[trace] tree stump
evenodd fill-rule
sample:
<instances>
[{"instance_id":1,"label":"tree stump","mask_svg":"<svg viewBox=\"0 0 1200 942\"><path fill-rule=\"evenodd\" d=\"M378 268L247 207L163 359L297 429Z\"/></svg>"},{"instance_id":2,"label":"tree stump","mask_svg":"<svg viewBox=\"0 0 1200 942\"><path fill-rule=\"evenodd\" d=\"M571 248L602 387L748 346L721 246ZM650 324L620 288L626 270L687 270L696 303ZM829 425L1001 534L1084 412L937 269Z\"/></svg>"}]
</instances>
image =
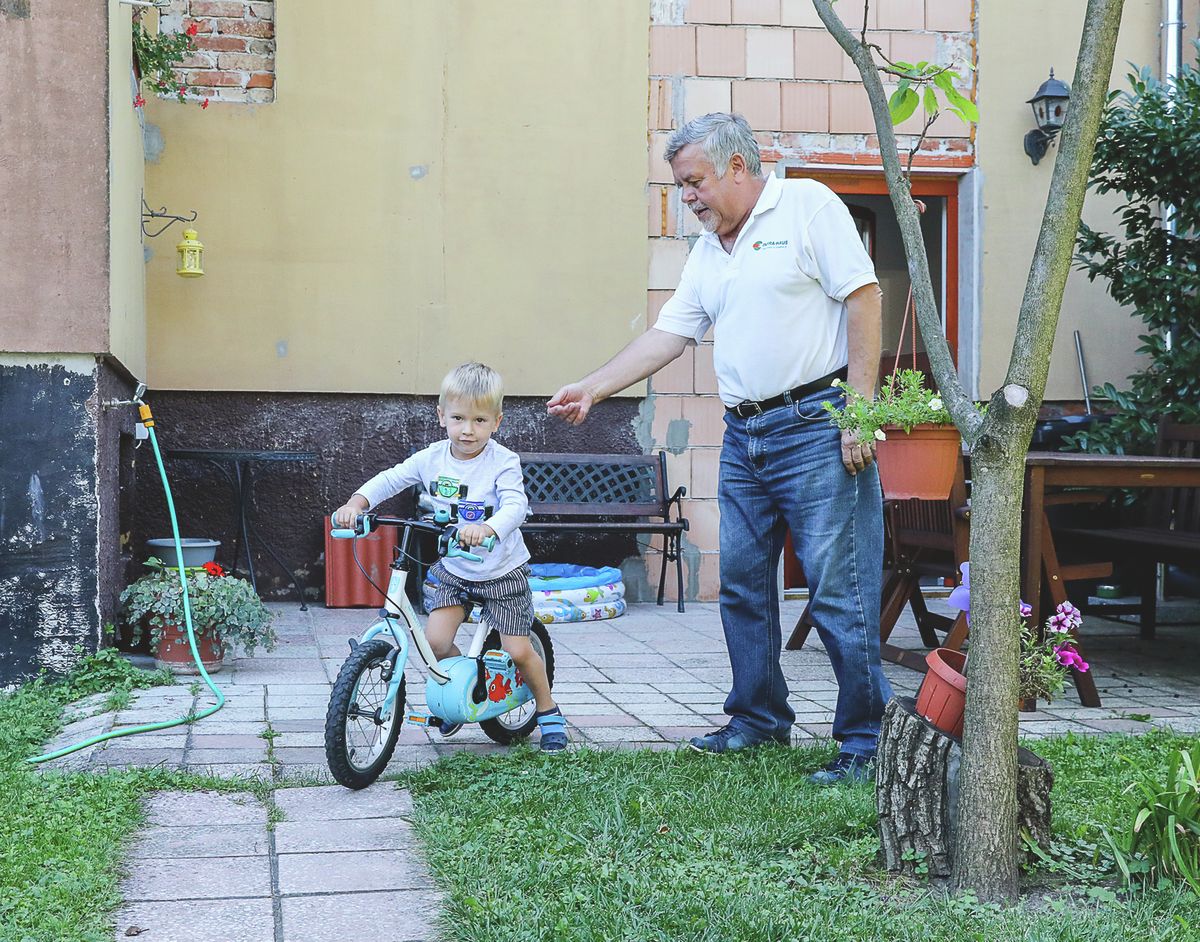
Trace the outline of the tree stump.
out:
<instances>
[{"instance_id":1,"label":"tree stump","mask_svg":"<svg viewBox=\"0 0 1200 942\"><path fill-rule=\"evenodd\" d=\"M879 835L884 865L890 871L915 871L918 866L926 867L929 876L949 876L952 863L962 741L943 733L915 712L914 698L894 698L887 706L882 722L876 761L876 796ZM1018 756L1018 831L1045 850L1050 843L1052 769L1044 759L1021 747Z\"/></svg>"}]
</instances>

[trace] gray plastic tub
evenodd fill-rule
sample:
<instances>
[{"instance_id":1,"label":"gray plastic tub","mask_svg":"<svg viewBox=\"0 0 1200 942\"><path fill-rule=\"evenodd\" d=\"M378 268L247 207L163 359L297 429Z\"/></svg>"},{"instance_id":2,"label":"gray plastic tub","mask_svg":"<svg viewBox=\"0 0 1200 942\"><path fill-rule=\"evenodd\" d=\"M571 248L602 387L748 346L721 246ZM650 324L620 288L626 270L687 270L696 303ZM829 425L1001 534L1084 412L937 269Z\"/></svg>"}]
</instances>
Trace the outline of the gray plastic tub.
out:
<instances>
[{"instance_id":1,"label":"gray plastic tub","mask_svg":"<svg viewBox=\"0 0 1200 942\"><path fill-rule=\"evenodd\" d=\"M183 554L183 564L187 567L198 567L214 560L220 541L201 538L181 538ZM168 566L178 566L174 539L170 538L147 540L148 555L158 557Z\"/></svg>"}]
</instances>

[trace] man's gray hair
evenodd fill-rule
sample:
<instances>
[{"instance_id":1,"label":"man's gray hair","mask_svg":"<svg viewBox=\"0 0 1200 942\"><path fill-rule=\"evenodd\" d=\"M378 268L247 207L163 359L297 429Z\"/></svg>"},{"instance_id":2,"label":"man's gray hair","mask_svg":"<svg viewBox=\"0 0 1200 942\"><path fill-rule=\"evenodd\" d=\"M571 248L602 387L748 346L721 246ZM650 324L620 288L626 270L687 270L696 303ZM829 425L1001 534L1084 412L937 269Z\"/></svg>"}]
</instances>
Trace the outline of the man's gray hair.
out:
<instances>
[{"instance_id":1,"label":"man's gray hair","mask_svg":"<svg viewBox=\"0 0 1200 942\"><path fill-rule=\"evenodd\" d=\"M671 134L664 155L669 164L681 149L692 144L701 144L706 157L713 166L718 178L724 175L734 154L741 154L752 177L761 175L761 162L758 146L748 122L739 114L711 113L691 121Z\"/></svg>"}]
</instances>

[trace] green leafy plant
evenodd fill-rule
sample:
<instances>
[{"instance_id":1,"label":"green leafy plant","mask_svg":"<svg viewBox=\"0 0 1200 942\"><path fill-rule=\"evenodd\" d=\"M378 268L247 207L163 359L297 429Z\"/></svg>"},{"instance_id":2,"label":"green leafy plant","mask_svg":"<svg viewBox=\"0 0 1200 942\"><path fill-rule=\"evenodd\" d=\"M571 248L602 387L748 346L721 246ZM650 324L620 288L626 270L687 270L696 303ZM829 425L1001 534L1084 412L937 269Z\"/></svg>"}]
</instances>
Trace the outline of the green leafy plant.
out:
<instances>
[{"instance_id":1,"label":"green leafy plant","mask_svg":"<svg viewBox=\"0 0 1200 942\"><path fill-rule=\"evenodd\" d=\"M133 50L143 86L152 94L174 96L181 103L187 102L187 84L178 80L175 69L196 50L194 38L198 31L196 23L190 24L184 32L148 32L141 21L141 17L135 15L132 26ZM139 93L133 102L138 108L145 104L145 100ZM200 99L200 107L207 108L208 98Z\"/></svg>"},{"instance_id":2,"label":"green leafy plant","mask_svg":"<svg viewBox=\"0 0 1200 942\"><path fill-rule=\"evenodd\" d=\"M1200 743L1189 750L1179 749L1172 756L1165 782L1150 774L1142 773L1141 777L1126 788L1137 800L1131 823L1126 831L1114 839L1106 829L1104 833L1114 853L1118 867L1127 882L1139 880L1150 886L1181 880L1200 895L1200 782L1197 778L1197 769L1200 765Z\"/></svg>"},{"instance_id":3,"label":"green leafy plant","mask_svg":"<svg viewBox=\"0 0 1200 942\"><path fill-rule=\"evenodd\" d=\"M1073 435L1067 447L1098 453L1152 453L1159 418L1165 415L1180 423L1200 423L1200 333L1197 328L1196 301L1200 288L1200 182L1194 169L1200 157L1200 70L1184 63L1172 83L1159 82L1149 66L1128 75L1129 90L1111 95L1096 145L1090 185L1097 192L1121 194L1120 233L1111 236L1081 224L1075 261L1091 280L1103 279L1113 300L1132 308L1148 329L1136 351L1149 359L1146 367L1131 376L1127 392L1107 382L1093 393L1108 400L1112 421ZM1169 213L1175 225L1166 225Z\"/></svg>"},{"instance_id":4,"label":"green leafy plant","mask_svg":"<svg viewBox=\"0 0 1200 942\"><path fill-rule=\"evenodd\" d=\"M1071 670L1087 671L1090 667L1077 652L1072 631L1078 628L1082 621L1079 611L1069 601L1058 605L1056 612L1048 618L1043 631L1039 633L1028 622L1029 606L1023 603L1021 609L1021 645L1019 665L1019 694L1021 698L1049 701L1060 695Z\"/></svg>"},{"instance_id":5,"label":"green leafy plant","mask_svg":"<svg viewBox=\"0 0 1200 942\"><path fill-rule=\"evenodd\" d=\"M211 563L188 571L188 587L193 626L197 636L211 636L225 645L237 643L251 654L260 643L268 650L274 647L276 637L271 625L271 615L248 581L225 574L219 565ZM136 640L147 627L155 644L161 643L164 625L185 626L182 586L177 568L164 566L161 560L151 557L145 564L151 571L131 584L120 595L125 620L133 629Z\"/></svg>"},{"instance_id":6,"label":"green leafy plant","mask_svg":"<svg viewBox=\"0 0 1200 942\"><path fill-rule=\"evenodd\" d=\"M854 431L861 442L886 441L886 427L897 427L909 432L916 426L926 424L946 424L952 421L936 391L926 386L924 374L917 370L906 369L893 374L884 381L878 397L869 399L847 383L834 381L843 392L845 402L841 405L830 402L823 403L823 408L830 413L832 422L840 429Z\"/></svg>"},{"instance_id":7,"label":"green leafy plant","mask_svg":"<svg viewBox=\"0 0 1200 942\"><path fill-rule=\"evenodd\" d=\"M67 701L78 700L97 693L123 691L127 694L134 689L143 689L173 683L173 674L167 669L148 671L136 667L112 647L101 649L77 662L67 677L61 681L60 690Z\"/></svg>"}]
</instances>

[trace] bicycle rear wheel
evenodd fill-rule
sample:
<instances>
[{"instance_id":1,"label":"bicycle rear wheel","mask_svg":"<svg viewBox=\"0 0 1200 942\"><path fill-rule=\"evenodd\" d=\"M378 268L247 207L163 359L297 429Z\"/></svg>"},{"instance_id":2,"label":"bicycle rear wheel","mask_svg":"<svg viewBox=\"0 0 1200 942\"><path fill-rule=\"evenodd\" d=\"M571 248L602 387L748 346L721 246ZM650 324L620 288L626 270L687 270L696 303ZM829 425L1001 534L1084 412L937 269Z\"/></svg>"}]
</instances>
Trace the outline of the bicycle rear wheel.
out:
<instances>
[{"instance_id":1,"label":"bicycle rear wheel","mask_svg":"<svg viewBox=\"0 0 1200 942\"><path fill-rule=\"evenodd\" d=\"M536 704L532 699L513 710L494 718L480 722L481 729L494 741L505 746L528 737L536 726ZM530 642L545 664L548 681L552 688L554 677L554 661L553 650L548 632L541 622L534 618L531 628ZM494 630L489 633L485 648L500 648L501 644L499 633Z\"/></svg>"},{"instance_id":2,"label":"bicycle rear wheel","mask_svg":"<svg viewBox=\"0 0 1200 942\"><path fill-rule=\"evenodd\" d=\"M387 720L380 718L394 664L391 656L395 648L386 641L378 638L356 648L342 665L333 689L326 717L325 744L327 762L336 781L348 788L360 789L369 785L384 771L394 751L403 719L405 702L405 679L401 678L396 701Z\"/></svg>"}]
</instances>

